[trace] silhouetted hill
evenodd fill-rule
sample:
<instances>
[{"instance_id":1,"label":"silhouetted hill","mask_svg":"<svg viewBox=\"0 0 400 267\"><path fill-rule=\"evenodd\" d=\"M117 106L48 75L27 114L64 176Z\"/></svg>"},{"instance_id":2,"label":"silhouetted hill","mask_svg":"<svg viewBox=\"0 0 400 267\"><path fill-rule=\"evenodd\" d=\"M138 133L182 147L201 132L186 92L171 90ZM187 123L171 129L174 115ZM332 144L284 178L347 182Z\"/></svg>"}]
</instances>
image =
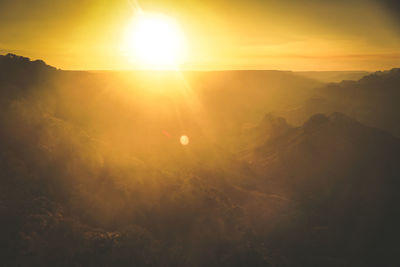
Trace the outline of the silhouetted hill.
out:
<instances>
[{"instance_id":1,"label":"silhouetted hill","mask_svg":"<svg viewBox=\"0 0 400 267\"><path fill-rule=\"evenodd\" d=\"M393 68L395 69L384 71L379 71L366 76L359 80L360 84L365 84L368 86L374 87L379 86L383 87L388 86L388 88L392 88L392 85L399 82L400 80L400 68Z\"/></svg>"},{"instance_id":2,"label":"silhouetted hill","mask_svg":"<svg viewBox=\"0 0 400 267\"><path fill-rule=\"evenodd\" d=\"M26 90L26 88L30 88L40 82L48 81L49 75L54 74L56 69L46 64L43 60L38 60L32 61L28 58L11 54L5 55L0 55L0 93L2 94L15 95L19 94L21 90ZM9 89L6 92L5 89Z\"/></svg>"},{"instance_id":3,"label":"silhouetted hill","mask_svg":"<svg viewBox=\"0 0 400 267\"><path fill-rule=\"evenodd\" d=\"M23 70L32 72L55 70L55 68L48 65L44 62L45 61L39 60L31 61L29 58L9 53L10 54L4 55L0 55L0 65L3 71L7 71L10 73L23 71Z\"/></svg>"},{"instance_id":4,"label":"silhouetted hill","mask_svg":"<svg viewBox=\"0 0 400 267\"><path fill-rule=\"evenodd\" d=\"M345 113L354 118L367 125L384 129L398 136L400 135L400 110L397 99L400 97L400 69L393 69L389 71L378 72L368 75L357 81L343 81L340 83L329 84L315 91L315 96L311 98L302 105L290 111L282 112L282 114L286 114L292 123L297 124L301 123L311 115L317 113L328 113L337 111Z\"/></svg>"}]
</instances>

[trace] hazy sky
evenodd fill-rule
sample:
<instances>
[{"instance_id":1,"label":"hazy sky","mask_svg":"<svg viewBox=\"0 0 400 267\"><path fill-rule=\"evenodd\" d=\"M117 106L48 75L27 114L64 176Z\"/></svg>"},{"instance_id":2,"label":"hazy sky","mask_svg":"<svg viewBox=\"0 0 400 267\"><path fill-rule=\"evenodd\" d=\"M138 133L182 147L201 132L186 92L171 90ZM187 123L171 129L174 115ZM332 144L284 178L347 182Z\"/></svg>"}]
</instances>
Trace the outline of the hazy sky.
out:
<instances>
[{"instance_id":1,"label":"hazy sky","mask_svg":"<svg viewBox=\"0 0 400 267\"><path fill-rule=\"evenodd\" d=\"M163 13L177 20L181 26L188 41L188 56L184 67L194 69L262 69L323 70L369 70L386 69L400 66L400 4L395 0L251 0L244 1L233 0L137 0L143 11ZM134 14L134 6L130 0L0 0L0 54L11 52L36 59L39 58L54 66L65 69L124 69L133 67L120 52L120 46L124 33L124 29Z\"/></svg>"}]
</instances>

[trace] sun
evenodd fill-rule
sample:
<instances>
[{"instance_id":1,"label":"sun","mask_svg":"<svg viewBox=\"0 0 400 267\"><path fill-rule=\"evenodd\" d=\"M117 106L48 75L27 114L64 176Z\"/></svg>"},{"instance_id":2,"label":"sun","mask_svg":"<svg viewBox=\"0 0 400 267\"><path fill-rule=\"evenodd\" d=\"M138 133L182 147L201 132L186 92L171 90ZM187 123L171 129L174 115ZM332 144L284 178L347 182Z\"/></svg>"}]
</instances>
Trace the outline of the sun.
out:
<instances>
[{"instance_id":1,"label":"sun","mask_svg":"<svg viewBox=\"0 0 400 267\"><path fill-rule=\"evenodd\" d=\"M160 14L156 14L142 13L133 20L127 28L125 41L123 47L124 52L131 60L134 64L146 69L177 69L184 59L186 51L184 35L177 22L170 17Z\"/></svg>"}]
</instances>

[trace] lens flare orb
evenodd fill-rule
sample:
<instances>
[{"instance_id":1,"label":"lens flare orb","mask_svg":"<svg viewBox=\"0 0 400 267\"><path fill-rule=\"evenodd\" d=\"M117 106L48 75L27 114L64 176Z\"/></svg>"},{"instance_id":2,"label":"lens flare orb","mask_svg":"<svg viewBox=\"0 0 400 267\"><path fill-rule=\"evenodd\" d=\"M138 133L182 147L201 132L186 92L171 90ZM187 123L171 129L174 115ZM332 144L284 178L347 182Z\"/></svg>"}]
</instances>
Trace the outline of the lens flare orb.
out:
<instances>
[{"instance_id":1,"label":"lens flare orb","mask_svg":"<svg viewBox=\"0 0 400 267\"><path fill-rule=\"evenodd\" d=\"M180 143L184 146L188 145L189 143L189 137L185 135L182 135L180 138Z\"/></svg>"}]
</instances>

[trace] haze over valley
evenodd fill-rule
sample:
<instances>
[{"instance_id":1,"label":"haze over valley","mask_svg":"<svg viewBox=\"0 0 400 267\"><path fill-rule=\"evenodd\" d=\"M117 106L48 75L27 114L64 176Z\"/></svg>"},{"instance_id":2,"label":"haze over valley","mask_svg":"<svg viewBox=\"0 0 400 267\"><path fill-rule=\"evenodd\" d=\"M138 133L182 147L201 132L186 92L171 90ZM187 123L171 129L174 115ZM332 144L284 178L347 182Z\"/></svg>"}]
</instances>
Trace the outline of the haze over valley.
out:
<instances>
[{"instance_id":1,"label":"haze over valley","mask_svg":"<svg viewBox=\"0 0 400 267\"><path fill-rule=\"evenodd\" d=\"M368 74L359 80L328 83L289 71L259 71L171 72L159 71L109 72L63 71L47 65L43 62L9 54L0 57L1 133L1 197L0 201L2 266L116 266L202 266L391 266L398 262L398 181L400 147L397 98L400 74L398 69Z\"/></svg>"}]
</instances>

